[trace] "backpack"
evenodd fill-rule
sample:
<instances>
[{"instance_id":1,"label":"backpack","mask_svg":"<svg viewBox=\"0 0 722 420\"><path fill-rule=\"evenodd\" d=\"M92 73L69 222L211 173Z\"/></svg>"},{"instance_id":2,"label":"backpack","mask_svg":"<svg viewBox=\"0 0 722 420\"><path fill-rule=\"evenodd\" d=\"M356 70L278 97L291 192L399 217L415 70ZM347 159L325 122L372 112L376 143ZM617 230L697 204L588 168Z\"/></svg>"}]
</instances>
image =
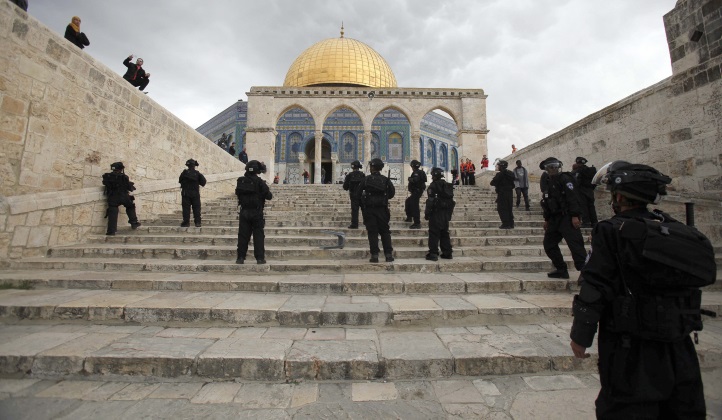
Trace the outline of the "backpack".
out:
<instances>
[{"instance_id":1,"label":"backpack","mask_svg":"<svg viewBox=\"0 0 722 420\"><path fill-rule=\"evenodd\" d=\"M703 330L701 314L708 312L701 309L701 287L713 284L716 280L716 265L713 247L708 239L695 228L681 223L664 213L655 210L656 219L641 218L614 218L610 220L617 235L617 259L625 290L625 294L614 299L612 303L612 331L626 333L643 339L666 342L680 341L694 331Z\"/></svg>"},{"instance_id":2,"label":"backpack","mask_svg":"<svg viewBox=\"0 0 722 420\"><path fill-rule=\"evenodd\" d=\"M244 209L251 209L258 208L260 205L259 189L255 178L244 176L238 178L235 192L238 198L239 205Z\"/></svg>"},{"instance_id":3,"label":"backpack","mask_svg":"<svg viewBox=\"0 0 722 420\"><path fill-rule=\"evenodd\" d=\"M111 172L103 174L102 182L105 187L103 193L107 196L115 194L121 192L126 192L123 189L123 174L119 174Z\"/></svg>"},{"instance_id":4,"label":"backpack","mask_svg":"<svg viewBox=\"0 0 722 420\"><path fill-rule=\"evenodd\" d=\"M348 177L348 188L343 188L353 193L365 177L365 176L362 172L358 171L353 171L347 175Z\"/></svg>"}]
</instances>

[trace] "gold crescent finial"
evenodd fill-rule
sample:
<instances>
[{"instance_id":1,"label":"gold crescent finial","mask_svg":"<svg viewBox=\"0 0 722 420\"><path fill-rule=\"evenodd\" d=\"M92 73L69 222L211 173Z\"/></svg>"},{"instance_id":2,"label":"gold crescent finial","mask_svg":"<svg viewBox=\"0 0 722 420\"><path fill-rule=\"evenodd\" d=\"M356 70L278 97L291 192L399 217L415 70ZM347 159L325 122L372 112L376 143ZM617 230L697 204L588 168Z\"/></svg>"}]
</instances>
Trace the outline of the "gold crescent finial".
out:
<instances>
[{"instance_id":1,"label":"gold crescent finial","mask_svg":"<svg viewBox=\"0 0 722 420\"><path fill-rule=\"evenodd\" d=\"M344 33L343 20L342 22L340 36L342 38L344 37Z\"/></svg>"}]
</instances>

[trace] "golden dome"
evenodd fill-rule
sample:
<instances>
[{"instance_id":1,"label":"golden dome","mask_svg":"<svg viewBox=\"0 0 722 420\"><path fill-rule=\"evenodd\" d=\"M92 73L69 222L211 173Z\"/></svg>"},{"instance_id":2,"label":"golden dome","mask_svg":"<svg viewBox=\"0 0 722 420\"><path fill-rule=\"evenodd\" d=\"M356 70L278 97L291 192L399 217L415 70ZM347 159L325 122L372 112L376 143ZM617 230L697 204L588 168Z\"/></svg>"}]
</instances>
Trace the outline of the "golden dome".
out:
<instances>
[{"instance_id":1,"label":"golden dome","mask_svg":"<svg viewBox=\"0 0 722 420\"><path fill-rule=\"evenodd\" d=\"M354 39L344 38L342 32L340 38L332 38L321 41L313 45L298 56L289 69L282 86L294 87L340 85L362 86L375 88L388 87L396 87L397 83L393 72L383 57L367 45Z\"/></svg>"}]
</instances>

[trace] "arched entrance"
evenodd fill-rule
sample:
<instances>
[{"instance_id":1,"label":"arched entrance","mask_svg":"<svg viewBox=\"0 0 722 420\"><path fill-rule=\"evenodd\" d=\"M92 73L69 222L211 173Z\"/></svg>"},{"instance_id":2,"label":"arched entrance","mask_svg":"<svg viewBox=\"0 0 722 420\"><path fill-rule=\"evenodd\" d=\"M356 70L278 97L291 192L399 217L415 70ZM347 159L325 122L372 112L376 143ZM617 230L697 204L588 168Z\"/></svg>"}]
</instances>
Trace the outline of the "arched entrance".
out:
<instances>
[{"instance_id":1,"label":"arched entrance","mask_svg":"<svg viewBox=\"0 0 722 420\"><path fill-rule=\"evenodd\" d=\"M322 173L318 176L323 176L322 183L332 183L334 171L331 153L332 149L330 142L324 137L321 142L321 169ZM316 183L315 164L315 141L309 141L306 146L305 153L307 157L306 161L310 166L309 171L311 178L311 183Z\"/></svg>"}]
</instances>

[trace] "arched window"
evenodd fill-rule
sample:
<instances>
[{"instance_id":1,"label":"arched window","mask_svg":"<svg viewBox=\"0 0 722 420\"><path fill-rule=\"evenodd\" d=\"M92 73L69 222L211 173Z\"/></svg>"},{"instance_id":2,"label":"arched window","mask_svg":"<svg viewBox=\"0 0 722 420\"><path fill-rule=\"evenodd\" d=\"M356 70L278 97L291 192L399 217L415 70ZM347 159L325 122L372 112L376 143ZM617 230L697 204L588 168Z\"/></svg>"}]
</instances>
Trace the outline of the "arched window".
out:
<instances>
[{"instance_id":1,"label":"arched window","mask_svg":"<svg viewBox=\"0 0 722 420\"><path fill-rule=\"evenodd\" d=\"M288 138L289 151L288 155L287 162L298 162L298 153L300 152L301 146L302 138L301 134L295 132L290 134Z\"/></svg>"},{"instance_id":2,"label":"arched window","mask_svg":"<svg viewBox=\"0 0 722 420\"><path fill-rule=\"evenodd\" d=\"M356 138L354 134L350 132L343 133L341 144L342 144L340 152L340 160L343 162L350 162L356 159Z\"/></svg>"},{"instance_id":3,"label":"arched window","mask_svg":"<svg viewBox=\"0 0 722 420\"><path fill-rule=\"evenodd\" d=\"M434 156L434 142L432 139L428 139L426 143L425 151L425 160L424 164L427 166L436 166Z\"/></svg>"},{"instance_id":4,"label":"arched window","mask_svg":"<svg viewBox=\"0 0 722 420\"><path fill-rule=\"evenodd\" d=\"M451 152L450 165L451 169L457 169L459 168L458 161L458 154L457 149L453 148L452 148Z\"/></svg>"},{"instance_id":5,"label":"arched window","mask_svg":"<svg viewBox=\"0 0 722 420\"><path fill-rule=\"evenodd\" d=\"M403 141L402 136L398 133L393 133L388 136L389 152L388 160L391 161L401 162L403 159Z\"/></svg>"},{"instance_id":6,"label":"arched window","mask_svg":"<svg viewBox=\"0 0 722 420\"><path fill-rule=\"evenodd\" d=\"M447 160L447 147L446 145L442 143L439 148L439 150L437 162L437 166L444 169L448 169Z\"/></svg>"},{"instance_id":7,"label":"arched window","mask_svg":"<svg viewBox=\"0 0 722 420\"><path fill-rule=\"evenodd\" d=\"M381 154L380 145L380 140L377 134L376 133L372 133L372 138L370 144L371 151L370 152L370 157L371 159L376 158L380 158Z\"/></svg>"}]
</instances>

